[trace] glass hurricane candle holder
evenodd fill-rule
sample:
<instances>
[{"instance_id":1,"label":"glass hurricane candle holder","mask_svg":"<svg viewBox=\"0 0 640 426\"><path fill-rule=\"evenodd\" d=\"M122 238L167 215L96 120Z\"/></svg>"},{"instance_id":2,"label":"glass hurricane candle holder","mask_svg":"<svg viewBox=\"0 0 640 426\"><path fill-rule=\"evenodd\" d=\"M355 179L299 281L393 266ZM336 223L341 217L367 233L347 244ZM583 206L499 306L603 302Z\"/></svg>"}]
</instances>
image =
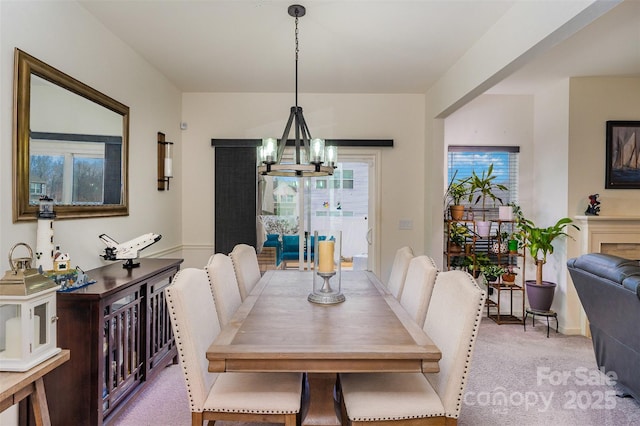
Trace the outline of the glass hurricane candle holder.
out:
<instances>
[{"instance_id":1,"label":"glass hurricane candle holder","mask_svg":"<svg viewBox=\"0 0 640 426\"><path fill-rule=\"evenodd\" d=\"M343 302L346 298L341 292L341 231L315 231L313 237L313 291L309 294L308 299L310 302L322 304L333 304Z\"/></svg>"}]
</instances>

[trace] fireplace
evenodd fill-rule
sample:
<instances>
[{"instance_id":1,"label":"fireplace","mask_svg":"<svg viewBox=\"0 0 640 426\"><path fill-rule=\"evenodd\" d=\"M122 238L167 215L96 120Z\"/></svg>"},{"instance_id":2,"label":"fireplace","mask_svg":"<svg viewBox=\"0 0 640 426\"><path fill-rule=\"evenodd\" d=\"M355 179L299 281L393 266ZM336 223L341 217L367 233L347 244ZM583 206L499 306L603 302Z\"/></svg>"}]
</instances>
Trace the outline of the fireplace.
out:
<instances>
[{"instance_id":1,"label":"fireplace","mask_svg":"<svg viewBox=\"0 0 640 426\"><path fill-rule=\"evenodd\" d=\"M640 216L577 216L575 222L581 228L580 247L580 254L592 253L597 252L610 254L630 259L640 260Z\"/></svg>"}]
</instances>

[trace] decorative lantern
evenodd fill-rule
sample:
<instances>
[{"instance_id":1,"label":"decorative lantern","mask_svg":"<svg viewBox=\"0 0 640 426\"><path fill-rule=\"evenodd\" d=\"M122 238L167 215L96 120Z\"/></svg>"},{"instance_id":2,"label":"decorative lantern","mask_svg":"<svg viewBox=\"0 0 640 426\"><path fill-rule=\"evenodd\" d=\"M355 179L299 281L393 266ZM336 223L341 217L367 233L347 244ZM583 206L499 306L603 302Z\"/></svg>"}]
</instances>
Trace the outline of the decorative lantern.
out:
<instances>
[{"instance_id":1,"label":"decorative lantern","mask_svg":"<svg viewBox=\"0 0 640 426\"><path fill-rule=\"evenodd\" d=\"M341 231L314 231L314 250L313 285L313 292L309 294L308 300L314 303L325 304L336 304L344 301L345 297L341 292Z\"/></svg>"},{"instance_id":2,"label":"decorative lantern","mask_svg":"<svg viewBox=\"0 0 640 426\"><path fill-rule=\"evenodd\" d=\"M37 269L32 268L33 253L30 247L24 243L15 244L9 254L9 261L11 268L0 281L0 371L26 371L62 351L56 347L56 292L59 287L54 281L39 273ZM14 250L20 245L25 246L29 252L29 258L12 258Z\"/></svg>"}]
</instances>

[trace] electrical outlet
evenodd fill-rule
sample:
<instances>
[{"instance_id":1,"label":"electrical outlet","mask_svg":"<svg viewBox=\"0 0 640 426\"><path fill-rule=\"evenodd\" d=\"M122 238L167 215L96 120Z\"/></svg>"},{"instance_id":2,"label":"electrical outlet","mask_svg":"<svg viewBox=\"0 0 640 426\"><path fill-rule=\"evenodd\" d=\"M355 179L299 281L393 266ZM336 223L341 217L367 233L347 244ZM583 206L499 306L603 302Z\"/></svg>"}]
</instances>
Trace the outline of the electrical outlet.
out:
<instances>
[{"instance_id":1,"label":"electrical outlet","mask_svg":"<svg viewBox=\"0 0 640 426\"><path fill-rule=\"evenodd\" d=\"M403 219L399 221L399 229L402 230L412 230L413 228L413 221L409 219Z\"/></svg>"}]
</instances>

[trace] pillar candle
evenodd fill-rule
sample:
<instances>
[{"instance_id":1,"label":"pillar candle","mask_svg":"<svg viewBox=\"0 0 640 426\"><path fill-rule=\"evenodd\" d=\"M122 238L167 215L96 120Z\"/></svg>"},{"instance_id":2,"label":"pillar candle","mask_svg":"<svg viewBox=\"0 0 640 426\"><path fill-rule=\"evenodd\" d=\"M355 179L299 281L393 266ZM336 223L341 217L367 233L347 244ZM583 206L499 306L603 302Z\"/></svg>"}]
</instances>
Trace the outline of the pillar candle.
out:
<instances>
[{"instance_id":1,"label":"pillar candle","mask_svg":"<svg viewBox=\"0 0 640 426\"><path fill-rule=\"evenodd\" d=\"M319 251L319 261L318 272L325 273L329 273L334 271L334 251L335 241L318 241Z\"/></svg>"},{"instance_id":2,"label":"pillar candle","mask_svg":"<svg viewBox=\"0 0 640 426\"><path fill-rule=\"evenodd\" d=\"M20 358L22 354L22 342L21 317L14 317L6 320L6 330L4 358Z\"/></svg>"},{"instance_id":3,"label":"pillar candle","mask_svg":"<svg viewBox=\"0 0 640 426\"><path fill-rule=\"evenodd\" d=\"M164 161L164 177L173 177L172 166L172 159L170 158L165 158Z\"/></svg>"},{"instance_id":4,"label":"pillar candle","mask_svg":"<svg viewBox=\"0 0 640 426\"><path fill-rule=\"evenodd\" d=\"M33 322L34 328L34 336L33 345L34 349L38 346L40 345L40 326L41 326L40 322L40 318L38 315L34 315L34 324Z\"/></svg>"}]
</instances>

